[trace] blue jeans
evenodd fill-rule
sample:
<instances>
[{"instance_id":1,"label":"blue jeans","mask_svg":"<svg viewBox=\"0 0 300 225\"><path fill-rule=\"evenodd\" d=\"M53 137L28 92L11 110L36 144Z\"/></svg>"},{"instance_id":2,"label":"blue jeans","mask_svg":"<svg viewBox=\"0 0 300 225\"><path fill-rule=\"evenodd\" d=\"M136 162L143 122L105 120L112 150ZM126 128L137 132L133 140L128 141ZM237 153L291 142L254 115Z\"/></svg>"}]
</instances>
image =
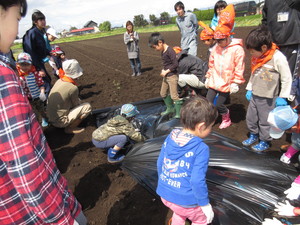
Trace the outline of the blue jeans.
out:
<instances>
[{"instance_id":1,"label":"blue jeans","mask_svg":"<svg viewBox=\"0 0 300 225\"><path fill-rule=\"evenodd\" d=\"M132 59L128 59L130 60L130 64L132 69L134 73L140 73L141 71L141 63L139 57Z\"/></svg>"},{"instance_id":2,"label":"blue jeans","mask_svg":"<svg viewBox=\"0 0 300 225\"><path fill-rule=\"evenodd\" d=\"M125 135L115 135L108 138L108 139L103 141L99 141L92 139L93 144L98 148L110 148L115 146L115 145L119 147L119 148L123 148L127 141L128 141L128 137Z\"/></svg>"}]
</instances>

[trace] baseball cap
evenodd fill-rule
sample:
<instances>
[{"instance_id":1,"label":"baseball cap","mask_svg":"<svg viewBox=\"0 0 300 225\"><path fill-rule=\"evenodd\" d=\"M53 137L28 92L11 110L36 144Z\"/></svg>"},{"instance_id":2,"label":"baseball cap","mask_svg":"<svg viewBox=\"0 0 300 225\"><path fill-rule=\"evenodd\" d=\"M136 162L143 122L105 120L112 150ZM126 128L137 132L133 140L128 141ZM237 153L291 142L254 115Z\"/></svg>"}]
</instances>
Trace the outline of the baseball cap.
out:
<instances>
[{"instance_id":1,"label":"baseball cap","mask_svg":"<svg viewBox=\"0 0 300 225\"><path fill-rule=\"evenodd\" d=\"M18 55L17 63L25 63L32 64L32 59L30 55L27 53L23 52Z\"/></svg>"},{"instance_id":2,"label":"baseball cap","mask_svg":"<svg viewBox=\"0 0 300 225\"><path fill-rule=\"evenodd\" d=\"M131 104L124 104L121 108L121 115L124 114L127 116L125 117L132 117L140 113L139 112L137 109L137 107Z\"/></svg>"},{"instance_id":3,"label":"baseball cap","mask_svg":"<svg viewBox=\"0 0 300 225\"><path fill-rule=\"evenodd\" d=\"M73 59L70 59L63 62L62 67L65 73L65 75L73 79L75 79L83 75L83 71L79 64L77 60Z\"/></svg>"},{"instance_id":4,"label":"baseball cap","mask_svg":"<svg viewBox=\"0 0 300 225\"><path fill-rule=\"evenodd\" d=\"M48 28L46 32L47 33L55 37L55 38L59 38L58 37L56 30L52 28Z\"/></svg>"},{"instance_id":5,"label":"baseball cap","mask_svg":"<svg viewBox=\"0 0 300 225\"><path fill-rule=\"evenodd\" d=\"M298 114L289 106L278 106L271 111L268 116L268 122L271 126L270 131L270 136L275 139L277 139L281 137L284 133L284 131L290 128L296 124L298 120Z\"/></svg>"},{"instance_id":6,"label":"baseball cap","mask_svg":"<svg viewBox=\"0 0 300 225\"><path fill-rule=\"evenodd\" d=\"M52 47L51 53L63 54L64 53L58 45L56 45Z\"/></svg>"}]
</instances>

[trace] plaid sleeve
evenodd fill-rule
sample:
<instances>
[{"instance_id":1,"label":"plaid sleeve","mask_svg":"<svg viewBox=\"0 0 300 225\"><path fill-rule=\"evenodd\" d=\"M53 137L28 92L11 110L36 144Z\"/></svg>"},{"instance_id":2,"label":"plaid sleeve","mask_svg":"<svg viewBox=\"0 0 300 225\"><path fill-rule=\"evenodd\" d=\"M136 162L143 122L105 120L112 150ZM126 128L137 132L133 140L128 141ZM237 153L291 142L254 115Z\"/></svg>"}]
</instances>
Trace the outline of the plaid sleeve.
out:
<instances>
[{"instance_id":1,"label":"plaid sleeve","mask_svg":"<svg viewBox=\"0 0 300 225\"><path fill-rule=\"evenodd\" d=\"M79 214L80 207L75 198L68 190L65 178L60 173L56 166L50 149L28 101L20 88L18 80L13 71L8 68L0 66L0 163L5 165L7 172L8 178L0 177L0 183L9 180L7 186L1 186L6 188L5 195L1 195L1 201L10 202L12 203L5 206L10 215L17 214L18 218L23 217L25 222L33 212L36 217L46 223L65 224L73 224L75 216ZM31 212L31 214L26 215L17 213L24 205L28 208L27 212ZM18 193L18 197L9 195L14 192ZM0 212L0 216L5 212Z\"/></svg>"}]
</instances>

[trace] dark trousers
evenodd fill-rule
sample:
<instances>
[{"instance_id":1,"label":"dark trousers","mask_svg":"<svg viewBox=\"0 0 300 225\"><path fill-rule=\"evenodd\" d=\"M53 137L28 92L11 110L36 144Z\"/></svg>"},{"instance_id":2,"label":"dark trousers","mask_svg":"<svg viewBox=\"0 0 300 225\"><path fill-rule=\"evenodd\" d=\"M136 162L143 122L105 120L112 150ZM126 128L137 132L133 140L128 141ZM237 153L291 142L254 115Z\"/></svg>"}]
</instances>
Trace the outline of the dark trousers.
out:
<instances>
[{"instance_id":1,"label":"dark trousers","mask_svg":"<svg viewBox=\"0 0 300 225\"><path fill-rule=\"evenodd\" d=\"M206 97L209 102L213 103L215 98L217 94L219 94L216 103L216 107L220 115L226 114L228 112L228 108L223 104L225 103L227 98L228 98L230 93L228 92L226 93L214 90L214 89L209 88L207 93Z\"/></svg>"}]
</instances>

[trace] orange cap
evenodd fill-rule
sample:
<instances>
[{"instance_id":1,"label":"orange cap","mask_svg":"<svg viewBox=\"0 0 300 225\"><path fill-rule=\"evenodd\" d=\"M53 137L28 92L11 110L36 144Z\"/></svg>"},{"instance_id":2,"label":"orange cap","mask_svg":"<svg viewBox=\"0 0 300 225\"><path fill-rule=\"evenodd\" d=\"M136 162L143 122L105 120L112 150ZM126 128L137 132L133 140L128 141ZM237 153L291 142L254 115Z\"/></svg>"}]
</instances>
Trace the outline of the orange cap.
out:
<instances>
[{"instance_id":1,"label":"orange cap","mask_svg":"<svg viewBox=\"0 0 300 225\"><path fill-rule=\"evenodd\" d=\"M214 38L214 32L209 26L205 24L201 21L200 22L199 20L198 25L202 27L203 29L200 34L200 40L208 40Z\"/></svg>"},{"instance_id":2,"label":"orange cap","mask_svg":"<svg viewBox=\"0 0 300 225\"><path fill-rule=\"evenodd\" d=\"M235 14L235 12L233 4L230 4L224 9L220 12L220 16L219 18L218 25L215 30L214 34L214 38L217 39L222 39L226 38L232 34L231 31L234 26Z\"/></svg>"},{"instance_id":3,"label":"orange cap","mask_svg":"<svg viewBox=\"0 0 300 225\"><path fill-rule=\"evenodd\" d=\"M179 46L174 46L173 49L177 55L179 53L183 50L179 47Z\"/></svg>"}]
</instances>

